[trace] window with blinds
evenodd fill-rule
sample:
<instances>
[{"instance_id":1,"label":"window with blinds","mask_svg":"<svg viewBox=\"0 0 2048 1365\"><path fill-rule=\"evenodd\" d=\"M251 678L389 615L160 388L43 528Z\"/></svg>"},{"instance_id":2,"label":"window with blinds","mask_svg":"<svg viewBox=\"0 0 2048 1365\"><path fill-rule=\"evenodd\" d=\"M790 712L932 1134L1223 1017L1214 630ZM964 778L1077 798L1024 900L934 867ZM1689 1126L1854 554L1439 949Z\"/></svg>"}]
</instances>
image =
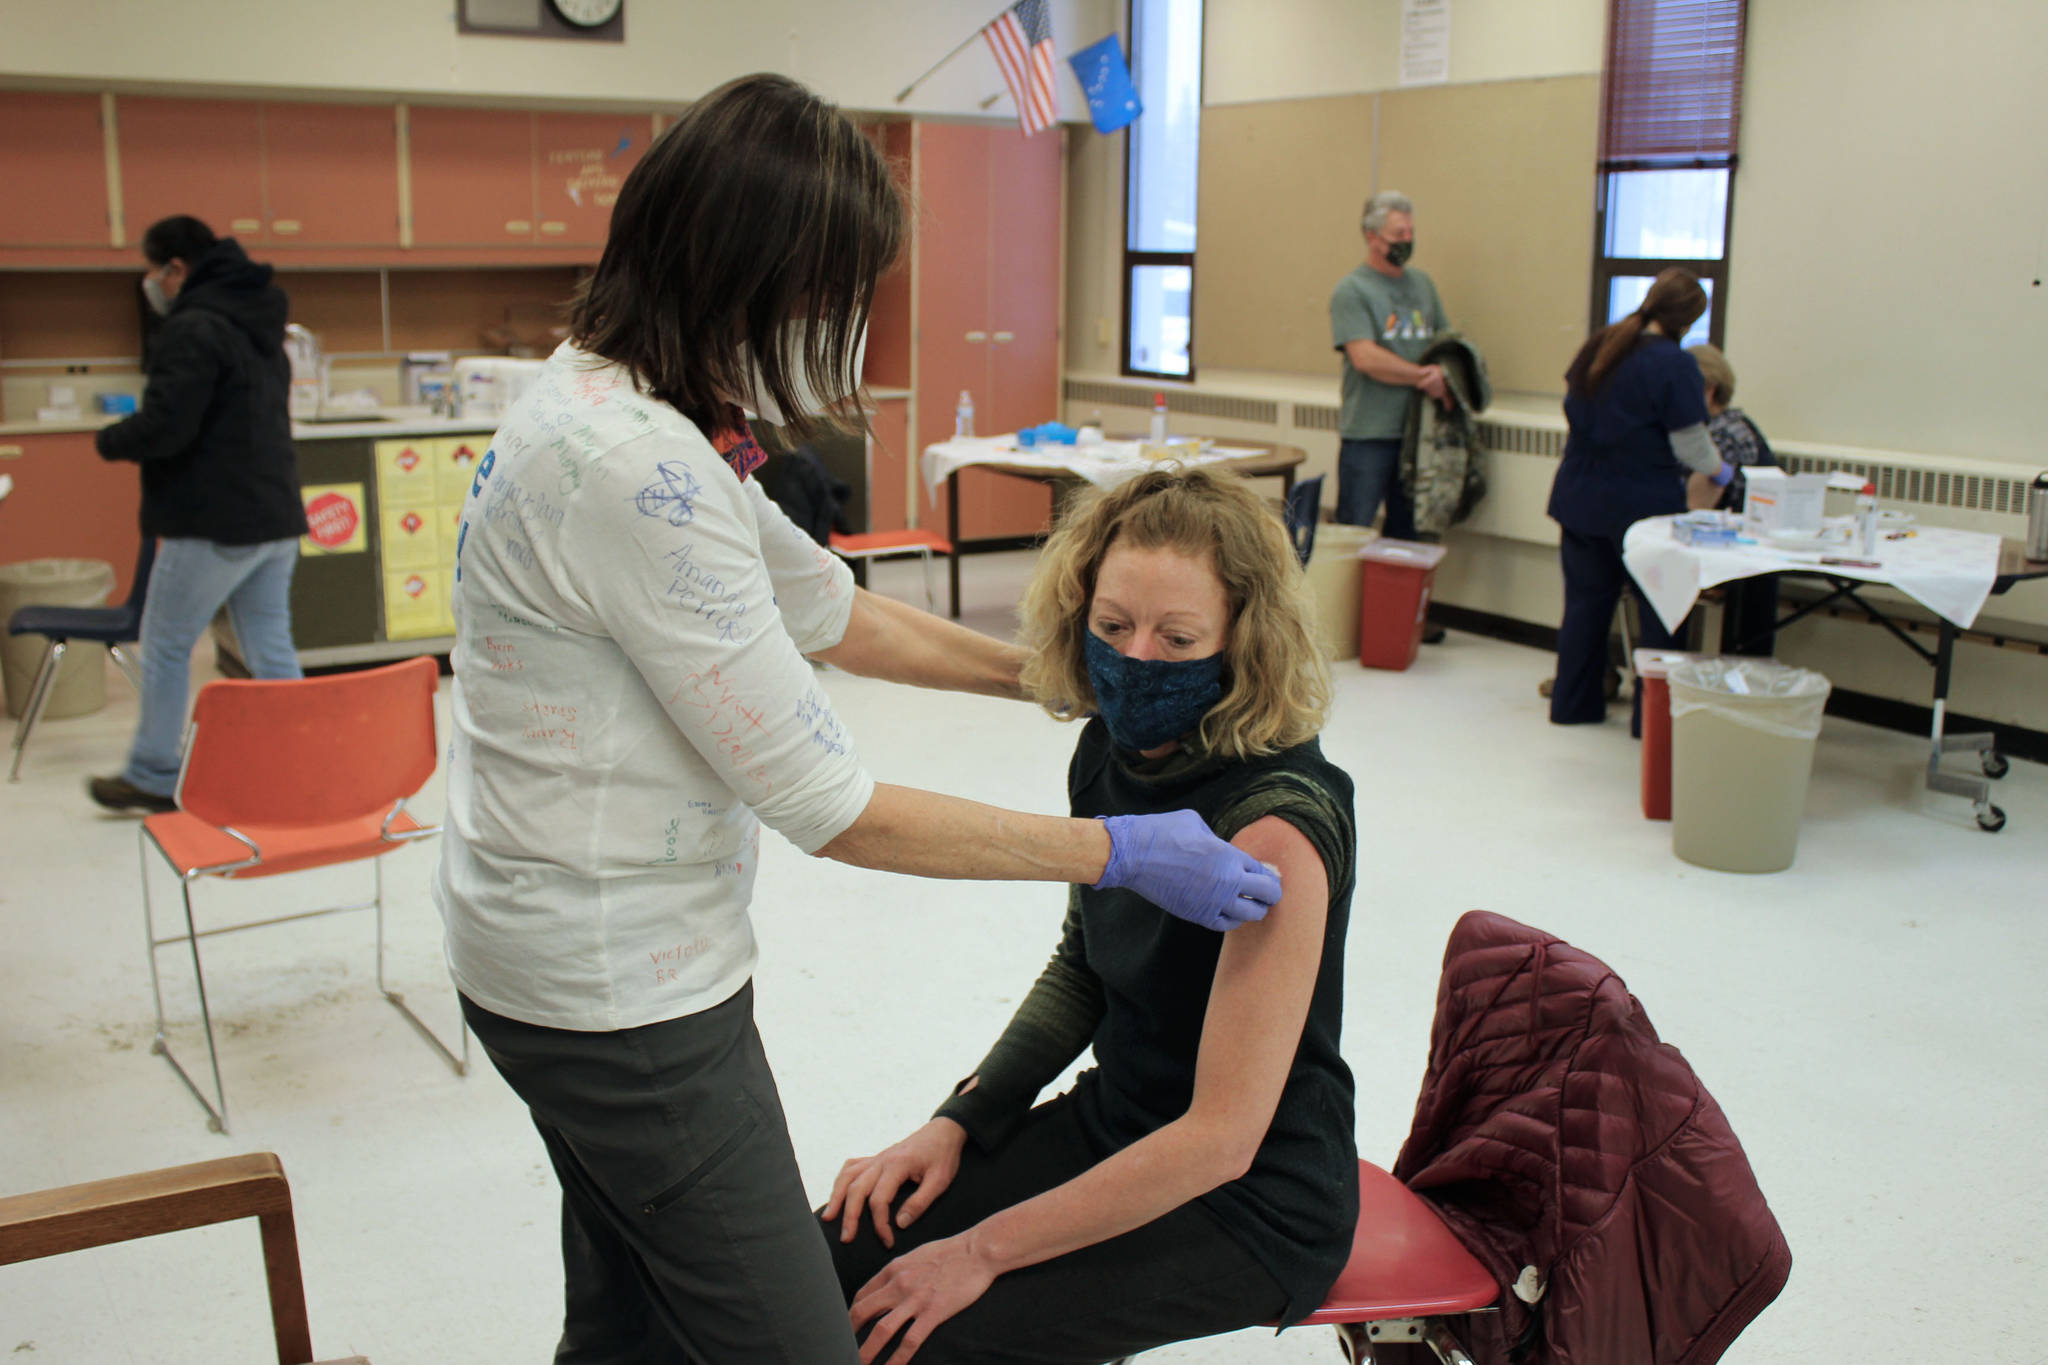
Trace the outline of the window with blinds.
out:
<instances>
[{"instance_id":1,"label":"window with blinds","mask_svg":"<svg viewBox=\"0 0 2048 1365\"><path fill-rule=\"evenodd\" d=\"M1710 296L1711 307L1684 344L1721 340L1725 316L1731 194L1739 137L1746 0L1611 0L1597 184L1595 263L1591 312L1595 328L1633 312L1660 271L1675 264L1695 272Z\"/></svg>"}]
</instances>

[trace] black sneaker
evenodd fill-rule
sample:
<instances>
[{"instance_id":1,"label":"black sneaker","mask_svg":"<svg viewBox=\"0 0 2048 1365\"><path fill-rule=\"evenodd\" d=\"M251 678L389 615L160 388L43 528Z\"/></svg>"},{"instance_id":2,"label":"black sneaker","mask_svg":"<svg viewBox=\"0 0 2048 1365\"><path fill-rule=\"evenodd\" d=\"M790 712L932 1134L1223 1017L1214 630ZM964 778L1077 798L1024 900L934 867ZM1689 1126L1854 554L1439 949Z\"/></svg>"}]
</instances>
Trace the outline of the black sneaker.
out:
<instances>
[{"instance_id":1,"label":"black sneaker","mask_svg":"<svg viewBox=\"0 0 2048 1365\"><path fill-rule=\"evenodd\" d=\"M174 799L144 791L121 777L92 777L88 782L88 792L92 800L105 809L116 812L141 811L145 813L162 813L177 810L177 804Z\"/></svg>"}]
</instances>

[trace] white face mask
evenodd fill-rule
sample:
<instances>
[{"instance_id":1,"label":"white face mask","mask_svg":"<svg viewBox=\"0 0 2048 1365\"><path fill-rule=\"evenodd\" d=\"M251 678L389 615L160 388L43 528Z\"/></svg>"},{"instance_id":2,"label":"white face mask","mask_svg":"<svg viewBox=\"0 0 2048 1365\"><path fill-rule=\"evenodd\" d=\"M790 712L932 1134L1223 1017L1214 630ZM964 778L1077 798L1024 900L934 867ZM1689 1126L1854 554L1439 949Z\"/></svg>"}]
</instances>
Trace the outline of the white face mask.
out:
<instances>
[{"instance_id":1,"label":"white face mask","mask_svg":"<svg viewBox=\"0 0 2048 1365\"><path fill-rule=\"evenodd\" d=\"M802 414L808 416L824 413L833 402L846 394L821 394L813 391L801 363L808 341L809 323L802 319L786 324L780 334L790 381ZM789 415L782 410L768 390L758 365L743 349L743 357L749 377L750 396L743 405L769 424L786 426ZM854 342L851 371L857 378L863 371L867 331L864 325Z\"/></svg>"},{"instance_id":2,"label":"white face mask","mask_svg":"<svg viewBox=\"0 0 2048 1365\"><path fill-rule=\"evenodd\" d=\"M142 288L147 302L156 315L161 316L167 315L172 299L155 273L145 275L142 281Z\"/></svg>"}]
</instances>

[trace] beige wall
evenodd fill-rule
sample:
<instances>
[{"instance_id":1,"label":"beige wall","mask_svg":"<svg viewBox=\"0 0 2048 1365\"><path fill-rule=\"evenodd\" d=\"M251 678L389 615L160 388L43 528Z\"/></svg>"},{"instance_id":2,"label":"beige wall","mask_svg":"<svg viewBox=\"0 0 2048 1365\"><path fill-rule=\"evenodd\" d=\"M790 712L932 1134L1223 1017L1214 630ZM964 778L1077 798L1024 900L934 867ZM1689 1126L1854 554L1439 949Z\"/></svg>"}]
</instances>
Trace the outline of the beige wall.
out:
<instances>
[{"instance_id":1,"label":"beige wall","mask_svg":"<svg viewBox=\"0 0 2048 1365\"><path fill-rule=\"evenodd\" d=\"M1401 0L1206 0L1204 102L1213 105L1366 93L1397 87ZM1455 0L1451 7L1450 80L1463 83L1594 73L1601 69L1606 7L1604 0Z\"/></svg>"},{"instance_id":2,"label":"beige wall","mask_svg":"<svg viewBox=\"0 0 2048 1365\"><path fill-rule=\"evenodd\" d=\"M1196 310L1196 368L1335 374L1326 307L1332 287L1363 255L1357 223L1363 200L1378 188L1400 189L1417 201L1417 264L1435 280L1454 324L1475 338L1487 356L1495 386L1504 390L1551 391L1586 326L1599 80L1594 75L1428 87L1375 94L1243 104L1204 109Z\"/></svg>"},{"instance_id":3,"label":"beige wall","mask_svg":"<svg viewBox=\"0 0 2048 1365\"><path fill-rule=\"evenodd\" d=\"M1739 400L1769 433L1839 443L2001 459L2032 467L2048 466L2048 286L2039 283L2048 267L2048 95L2040 76L2048 42L2048 5L2038 0L1983 0L1950 14L1897 0L1756 0L1751 4L1740 167L1736 177L1727 350L1740 378Z\"/></svg>"},{"instance_id":4,"label":"beige wall","mask_svg":"<svg viewBox=\"0 0 2048 1365\"><path fill-rule=\"evenodd\" d=\"M447 100L523 99L656 106L686 101L734 76L765 69L790 73L846 107L934 114L980 114L980 100L1005 88L986 44L973 43L899 107L894 94L1001 8L946 0L883 0L855 5L838 0L636 0L628 9L624 44L461 36L453 23L457 0L354 0L317 4L276 0L100 0L76 5L40 0L0 0L0 79L395 94ZM1113 28L1123 6L1114 0L1048 0L1055 41L1061 57ZM1085 102L1073 77L1062 69L1059 90L1063 118L1085 118ZM989 115L1015 112L1006 94Z\"/></svg>"}]
</instances>

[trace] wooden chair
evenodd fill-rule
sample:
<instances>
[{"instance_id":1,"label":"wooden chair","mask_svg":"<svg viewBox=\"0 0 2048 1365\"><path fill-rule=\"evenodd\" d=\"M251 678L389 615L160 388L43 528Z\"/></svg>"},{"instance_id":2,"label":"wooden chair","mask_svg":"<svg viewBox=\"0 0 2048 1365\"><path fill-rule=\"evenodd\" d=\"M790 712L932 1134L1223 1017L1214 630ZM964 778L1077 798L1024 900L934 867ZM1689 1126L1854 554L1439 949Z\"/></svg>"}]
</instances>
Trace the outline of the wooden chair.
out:
<instances>
[{"instance_id":1,"label":"wooden chair","mask_svg":"<svg viewBox=\"0 0 2048 1365\"><path fill-rule=\"evenodd\" d=\"M151 1050L163 1056L209 1114L209 1128L227 1131L226 1100L198 942L206 936L346 911L376 910L376 982L381 993L457 1072L465 1075L469 1058L468 1032L462 1027L459 1058L384 982L383 854L438 833L439 826L421 825L406 812L406 803L432 776L437 763L433 706L438 670L433 658L423 656L385 667L312 679L213 682L200 689L177 792L180 809L148 817L141 825L143 898L157 1023ZM364 860L375 868L375 896L369 901L197 930L191 888L201 878L245 879ZM217 1103L210 1101L168 1048L157 950L180 942L189 945ZM149 892L149 850L152 846L181 881L185 932L159 938Z\"/></svg>"},{"instance_id":2,"label":"wooden chair","mask_svg":"<svg viewBox=\"0 0 2048 1365\"><path fill-rule=\"evenodd\" d=\"M278 1365L309 1365L314 1361L288 1182L276 1155L257 1153L0 1198L0 1264L9 1264L250 1217L258 1220ZM331 1365L367 1365L360 1356Z\"/></svg>"}]
</instances>

